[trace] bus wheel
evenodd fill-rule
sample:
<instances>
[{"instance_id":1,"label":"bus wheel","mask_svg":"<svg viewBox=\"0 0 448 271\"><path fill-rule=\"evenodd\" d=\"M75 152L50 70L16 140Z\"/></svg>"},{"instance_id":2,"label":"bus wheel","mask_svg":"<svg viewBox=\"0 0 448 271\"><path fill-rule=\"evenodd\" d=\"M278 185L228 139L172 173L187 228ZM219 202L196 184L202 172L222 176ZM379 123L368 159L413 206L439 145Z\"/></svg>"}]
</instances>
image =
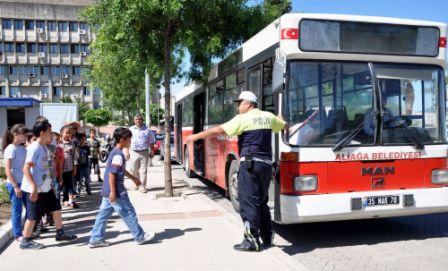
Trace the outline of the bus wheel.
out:
<instances>
[{"instance_id":1,"label":"bus wheel","mask_svg":"<svg viewBox=\"0 0 448 271\"><path fill-rule=\"evenodd\" d=\"M195 177L195 172L190 169L190 165L188 149L185 149L184 163L184 167L186 175L188 178L192 178Z\"/></svg>"},{"instance_id":2,"label":"bus wheel","mask_svg":"<svg viewBox=\"0 0 448 271\"><path fill-rule=\"evenodd\" d=\"M237 186L238 182L238 177L237 179L239 167L237 160L233 160L230 165L228 173L228 184L229 196L235 211L239 212L239 207L238 194L238 190Z\"/></svg>"}]
</instances>

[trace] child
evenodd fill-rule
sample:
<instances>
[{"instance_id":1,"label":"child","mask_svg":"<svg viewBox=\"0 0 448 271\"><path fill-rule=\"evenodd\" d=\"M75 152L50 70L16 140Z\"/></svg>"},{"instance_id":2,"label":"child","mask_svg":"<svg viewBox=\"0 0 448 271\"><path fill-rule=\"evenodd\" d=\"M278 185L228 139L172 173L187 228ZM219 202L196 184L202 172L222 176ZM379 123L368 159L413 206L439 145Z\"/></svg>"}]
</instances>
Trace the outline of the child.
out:
<instances>
[{"instance_id":1,"label":"child","mask_svg":"<svg viewBox=\"0 0 448 271\"><path fill-rule=\"evenodd\" d=\"M45 245L32 241L32 231L36 219L46 212L51 212L56 228L57 232L55 237L56 241L68 241L76 239L78 236L65 233L62 226L61 207L55 196L54 192L51 189L49 162L46 146L52 141L52 135L51 126L48 121L41 121L35 123L33 127L33 132L36 137L36 141L32 143L28 148L25 163L23 170L24 175L21 188L25 192L25 196L28 197L27 204L27 218L23 232L23 238L19 248L24 249L41 249Z\"/></svg>"},{"instance_id":2,"label":"child","mask_svg":"<svg viewBox=\"0 0 448 271\"><path fill-rule=\"evenodd\" d=\"M87 143L90 148L91 156L91 168L95 169L94 170L94 173L97 174L98 178L98 182L103 182L103 181L100 176L101 174L99 164L99 155L100 143L98 139L96 139L95 135L95 131L93 128L90 132L90 136L87 140Z\"/></svg>"},{"instance_id":3,"label":"child","mask_svg":"<svg viewBox=\"0 0 448 271\"><path fill-rule=\"evenodd\" d=\"M3 136L3 148L4 152L5 168L7 179L6 187L11 201L11 210L12 234L16 241L19 241L22 236L22 227L21 223L22 211L22 205L26 206L26 197L22 194L21 185L23 177L23 168L25 161L26 153L26 149L24 146L27 136L27 129L24 124L16 124L9 130L7 128Z\"/></svg>"},{"instance_id":4,"label":"child","mask_svg":"<svg viewBox=\"0 0 448 271\"><path fill-rule=\"evenodd\" d=\"M86 188L86 193L91 196L90 179L90 172L89 163L90 149L86 144L86 135L81 133L79 143L80 144L79 149L78 171L79 180L78 185L78 189L77 187L78 194L81 194L81 189L83 180Z\"/></svg>"},{"instance_id":5,"label":"child","mask_svg":"<svg viewBox=\"0 0 448 271\"><path fill-rule=\"evenodd\" d=\"M129 173L126 169L126 162L122 149L129 148L132 135L131 131L127 128L119 127L114 132L114 137L116 144L115 148L110 153L107 163L102 191L102 201L91 235L89 243L91 248L110 246L110 243L104 240L107 221L115 210L124 221L129 229L135 240L139 245L147 243L154 238L155 234L154 232L145 233L139 224L135 210L129 199L124 183L124 177L126 176L133 180L137 187L141 184L140 180Z\"/></svg>"},{"instance_id":6,"label":"child","mask_svg":"<svg viewBox=\"0 0 448 271\"><path fill-rule=\"evenodd\" d=\"M62 173L63 183L63 200L64 204L68 202L68 206L74 208L78 208L78 205L74 201L74 179L76 175L76 166L78 162L78 155L77 150L75 145L72 141L72 134L70 126L64 126L61 130L61 135L62 139L59 145L64 151L64 160Z\"/></svg>"}]
</instances>

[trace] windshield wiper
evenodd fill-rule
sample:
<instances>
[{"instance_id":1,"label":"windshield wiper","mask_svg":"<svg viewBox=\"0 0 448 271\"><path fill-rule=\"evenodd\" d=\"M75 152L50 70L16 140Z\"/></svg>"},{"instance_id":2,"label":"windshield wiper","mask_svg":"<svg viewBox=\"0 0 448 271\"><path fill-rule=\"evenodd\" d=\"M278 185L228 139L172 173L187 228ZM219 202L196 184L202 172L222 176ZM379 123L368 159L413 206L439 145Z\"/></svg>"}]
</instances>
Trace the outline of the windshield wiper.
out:
<instances>
[{"instance_id":1,"label":"windshield wiper","mask_svg":"<svg viewBox=\"0 0 448 271\"><path fill-rule=\"evenodd\" d=\"M353 131L336 143L336 145L331 149L335 152L340 150L344 148L358 133L362 130L365 123L370 122L373 118L377 116L379 112L377 109L375 109L365 118L363 122L358 125Z\"/></svg>"},{"instance_id":2,"label":"windshield wiper","mask_svg":"<svg viewBox=\"0 0 448 271\"><path fill-rule=\"evenodd\" d=\"M400 124L398 120L395 118L393 118L393 122L397 125L398 128L400 126L405 129L406 133L405 134L411 142L412 143L415 145L416 149L421 150L425 148L424 144L414 135L414 130L412 130L405 124L407 123Z\"/></svg>"}]
</instances>

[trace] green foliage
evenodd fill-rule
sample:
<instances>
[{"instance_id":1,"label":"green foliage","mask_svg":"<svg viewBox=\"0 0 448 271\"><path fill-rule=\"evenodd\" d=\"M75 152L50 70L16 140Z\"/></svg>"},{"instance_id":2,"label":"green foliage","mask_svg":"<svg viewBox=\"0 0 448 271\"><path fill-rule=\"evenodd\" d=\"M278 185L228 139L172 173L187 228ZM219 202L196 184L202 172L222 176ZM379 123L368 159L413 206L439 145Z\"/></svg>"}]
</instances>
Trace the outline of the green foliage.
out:
<instances>
[{"instance_id":1,"label":"green foliage","mask_svg":"<svg viewBox=\"0 0 448 271\"><path fill-rule=\"evenodd\" d=\"M86 112L90 109L89 105L85 102L80 99L79 97L75 100L78 105L78 113L79 119L85 121L85 116L84 116Z\"/></svg>"},{"instance_id":2,"label":"green foliage","mask_svg":"<svg viewBox=\"0 0 448 271\"><path fill-rule=\"evenodd\" d=\"M112 119L112 114L106 109L103 108L99 109L88 109L84 115L85 121L92 124L93 125L98 127L107 125Z\"/></svg>"},{"instance_id":3,"label":"green foliage","mask_svg":"<svg viewBox=\"0 0 448 271\"><path fill-rule=\"evenodd\" d=\"M71 100L70 96L65 96L61 98L60 101L62 103L73 103L72 98Z\"/></svg>"},{"instance_id":4,"label":"green foliage","mask_svg":"<svg viewBox=\"0 0 448 271\"><path fill-rule=\"evenodd\" d=\"M151 124L154 125L158 125L161 121L163 119L164 115L165 112L163 108L156 104L151 104L150 106L150 110Z\"/></svg>"},{"instance_id":5,"label":"green foliage","mask_svg":"<svg viewBox=\"0 0 448 271\"><path fill-rule=\"evenodd\" d=\"M6 183L2 182L0 182L0 204L6 203L10 202L9 195L9 194L6 188Z\"/></svg>"}]
</instances>

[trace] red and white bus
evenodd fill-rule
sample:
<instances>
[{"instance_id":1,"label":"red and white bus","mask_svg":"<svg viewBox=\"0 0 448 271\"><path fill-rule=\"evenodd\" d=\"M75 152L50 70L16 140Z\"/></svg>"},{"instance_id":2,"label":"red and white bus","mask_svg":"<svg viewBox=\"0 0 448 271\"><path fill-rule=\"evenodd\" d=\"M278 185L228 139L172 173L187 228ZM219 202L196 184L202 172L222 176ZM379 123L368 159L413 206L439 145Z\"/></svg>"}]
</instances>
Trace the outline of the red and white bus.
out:
<instances>
[{"instance_id":1,"label":"red and white bus","mask_svg":"<svg viewBox=\"0 0 448 271\"><path fill-rule=\"evenodd\" d=\"M444 76L446 57L446 24L433 22L377 17L318 14L286 14L276 20L245 43L235 52L215 66L206 85L190 85L179 95L175 107L175 143L178 160L184 164L188 176L200 175L227 190L234 206L238 208L237 189L238 154L236 137L222 137L204 140L192 146L184 143L187 136L227 121L237 113L232 100L243 90L250 90L257 94L262 109L282 114L289 124L289 129L273 137L273 159L277 162L278 171L271 187L269 204L275 221L283 224L309 222L401 216L443 212L448 212L448 178L446 124L446 98Z\"/></svg>"}]
</instances>

